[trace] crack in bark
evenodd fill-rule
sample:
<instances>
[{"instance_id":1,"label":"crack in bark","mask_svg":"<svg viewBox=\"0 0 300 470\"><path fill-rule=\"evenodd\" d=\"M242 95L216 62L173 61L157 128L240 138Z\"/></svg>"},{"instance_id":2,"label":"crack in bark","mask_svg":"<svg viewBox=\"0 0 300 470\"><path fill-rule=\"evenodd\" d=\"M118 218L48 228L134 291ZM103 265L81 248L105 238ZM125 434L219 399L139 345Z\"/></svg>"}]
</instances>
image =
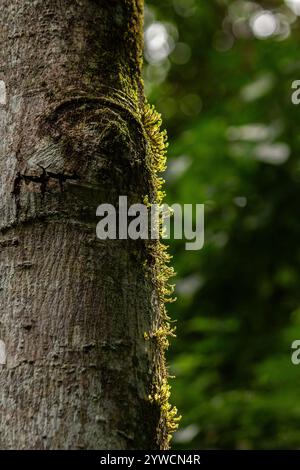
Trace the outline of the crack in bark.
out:
<instances>
[{"instance_id":1,"label":"crack in bark","mask_svg":"<svg viewBox=\"0 0 300 470\"><path fill-rule=\"evenodd\" d=\"M15 247L19 245L19 241L18 238L14 237L14 238L2 240L0 240L0 249L3 248L11 247Z\"/></svg>"},{"instance_id":2,"label":"crack in bark","mask_svg":"<svg viewBox=\"0 0 300 470\"><path fill-rule=\"evenodd\" d=\"M14 183L12 194L15 198L16 210L16 216L17 220L21 207L20 198L22 182L23 180L27 184L31 182L40 184L40 191L43 197L47 190L48 183L51 179L58 180L61 192L65 191L64 190L64 184L67 180L76 181L80 180L80 176L76 174L55 173L48 171L44 168L39 165L42 170L42 174L40 176L17 173Z\"/></svg>"},{"instance_id":3,"label":"crack in bark","mask_svg":"<svg viewBox=\"0 0 300 470\"><path fill-rule=\"evenodd\" d=\"M42 174L39 176L24 174L20 174L20 178L26 182L24 183L32 182L36 183L40 183L41 193L44 195L47 189L47 185L50 179L55 179L59 181L61 191L63 192L63 184L68 180L80 180L80 177L76 173L72 174L58 173L54 173L47 170L39 165L42 170Z\"/></svg>"}]
</instances>

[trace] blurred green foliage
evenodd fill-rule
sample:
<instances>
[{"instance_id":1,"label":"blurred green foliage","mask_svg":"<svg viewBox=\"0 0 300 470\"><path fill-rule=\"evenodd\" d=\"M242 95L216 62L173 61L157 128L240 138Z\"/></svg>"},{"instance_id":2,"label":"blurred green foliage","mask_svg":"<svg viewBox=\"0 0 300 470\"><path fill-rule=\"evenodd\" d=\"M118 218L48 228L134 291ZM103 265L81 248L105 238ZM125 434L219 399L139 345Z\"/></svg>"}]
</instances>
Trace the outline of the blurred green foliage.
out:
<instances>
[{"instance_id":1,"label":"blurred green foliage","mask_svg":"<svg viewBox=\"0 0 300 470\"><path fill-rule=\"evenodd\" d=\"M172 241L170 249L174 257L178 301L169 307L170 316L177 321L178 338L172 342L169 354L170 372L177 377L172 383L173 399L183 417L180 428L173 442L174 448L276 449L289 448L294 449L300 447L300 368L291 364L291 343L300 337L300 142L299 121L300 107L291 104L292 82L300 78L299 25L300 6L297 0L259 2L215 0L148 0L145 29L146 47L145 82L149 98L163 115L170 139L169 168L166 174L167 203L205 203L205 248L200 251L185 251L184 241Z\"/></svg>"}]
</instances>

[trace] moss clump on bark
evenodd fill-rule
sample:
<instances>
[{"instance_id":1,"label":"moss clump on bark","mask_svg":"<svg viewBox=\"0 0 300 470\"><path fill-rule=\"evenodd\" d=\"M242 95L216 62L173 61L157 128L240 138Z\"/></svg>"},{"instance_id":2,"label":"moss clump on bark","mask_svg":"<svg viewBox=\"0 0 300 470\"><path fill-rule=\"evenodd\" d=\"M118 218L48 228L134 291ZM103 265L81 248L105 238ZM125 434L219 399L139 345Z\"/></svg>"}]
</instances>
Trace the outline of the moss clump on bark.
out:
<instances>
[{"instance_id":1,"label":"moss clump on bark","mask_svg":"<svg viewBox=\"0 0 300 470\"><path fill-rule=\"evenodd\" d=\"M161 439L167 449L173 433L177 429L180 418L178 415L177 408L169 403L171 386L167 383L169 377L165 357L165 353L169 346L169 336L175 336L175 328L171 327L169 315L167 314L166 303L176 301L172 296L175 287L169 283L170 278L174 275L174 269L169 265L171 257L168 252L168 247L161 242L161 240L149 242L149 250L151 258L151 266L153 277L153 282L156 289L158 306L160 313L158 322L155 328L150 332L145 334L145 339L154 341L157 352L156 371L156 381L152 385L152 389L149 397L150 401L157 404L160 408L161 420L160 422L162 433ZM152 194L145 196L148 205L155 204L161 204L164 198L165 194L162 188L164 183L161 173L166 169L166 157L168 145L167 140L167 132L161 130L162 121L161 116L152 105L146 102L143 115L143 125L146 133L148 145L146 163L151 180Z\"/></svg>"}]
</instances>

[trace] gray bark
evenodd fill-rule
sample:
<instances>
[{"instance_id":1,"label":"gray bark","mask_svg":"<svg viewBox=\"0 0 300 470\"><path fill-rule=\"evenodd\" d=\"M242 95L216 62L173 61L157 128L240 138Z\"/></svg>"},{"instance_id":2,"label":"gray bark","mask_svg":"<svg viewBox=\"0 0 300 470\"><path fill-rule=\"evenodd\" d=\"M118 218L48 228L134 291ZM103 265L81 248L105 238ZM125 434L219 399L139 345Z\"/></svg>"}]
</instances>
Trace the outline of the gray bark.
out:
<instances>
[{"instance_id":1,"label":"gray bark","mask_svg":"<svg viewBox=\"0 0 300 470\"><path fill-rule=\"evenodd\" d=\"M148 397L153 386L165 373L161 354L152 341L145 341L144 333L153 330L158 323L159 307L153 279L144 271L150 255L144 243L131 241L101 241L96 238L96 207L103 202L116 203L119 195L128 195L131 201L139 202L153 190L146 163L147 141L141 121L144 99L141 77L142 31L142 0L0 0L0 213L0 448L5 449L133 449L164 448L167 444L159 405Z\"/></svg>"}]
</instances>

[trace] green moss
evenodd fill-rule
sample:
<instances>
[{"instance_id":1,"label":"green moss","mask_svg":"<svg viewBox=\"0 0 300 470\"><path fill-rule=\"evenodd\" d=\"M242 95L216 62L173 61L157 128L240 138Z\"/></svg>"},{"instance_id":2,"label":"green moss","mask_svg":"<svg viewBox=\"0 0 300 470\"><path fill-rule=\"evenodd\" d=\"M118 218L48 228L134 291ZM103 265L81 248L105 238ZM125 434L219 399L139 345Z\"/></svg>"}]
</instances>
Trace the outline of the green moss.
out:
<instances>
[{"instance_id":1,"label":"green moss","mask_svg":"<svg viewBox=\"0 0 300 470\"><path fill-rule=\"evenodd\" d=\"M156 381L152 385L152 390L149 398L151 402L155 402L160 408L161 421L160 424L160 429L165 430L166 434L161 437L167 449L173 433L177 429L180 418L177 413L177 409L169 403L170 393L170 386L168 383L168 375L165 357L165 352L169 345L169 337L175 336L175 328L171 327L166 307L166 303L174 301L172 297L174 286L169 283L170 278L174 275L174 270L169 265L171 256L168 253L167 248L160 240L149 242L150 266L157 294L159 307L159 321L157 326L154 331L149 332L144 335L145 340L151 340L156 342L156 349L158 352L158 358L156 366ZM151 181L152 194L146 195L144 201L148 207L152 204L161 204L165 194L162 189L164 181L160 174L166 169L167 139L167 135L166 131L161 131L161 115L157 113L154 107L146 103L143 115L143 124L146 134L148 145L146 164Z\"/></svg>"},{"instance_id":2,"label":"green moss","mask_svg":"<svg viewBox=\"0 0 300 470\"><path fill-rule=\"evenodd\" d=\"M171 393L171 387L168 382L167 378L161 381L161 383L156 385L156 391L148 397L151 403L156 403L160 408L161 414L164 420L164 424L167 430L167 448L172 438L172 434L177 430L181 416L178 415L178 411L176 407L171 405L169 401Z\"/></svg>"}]
</instances>

